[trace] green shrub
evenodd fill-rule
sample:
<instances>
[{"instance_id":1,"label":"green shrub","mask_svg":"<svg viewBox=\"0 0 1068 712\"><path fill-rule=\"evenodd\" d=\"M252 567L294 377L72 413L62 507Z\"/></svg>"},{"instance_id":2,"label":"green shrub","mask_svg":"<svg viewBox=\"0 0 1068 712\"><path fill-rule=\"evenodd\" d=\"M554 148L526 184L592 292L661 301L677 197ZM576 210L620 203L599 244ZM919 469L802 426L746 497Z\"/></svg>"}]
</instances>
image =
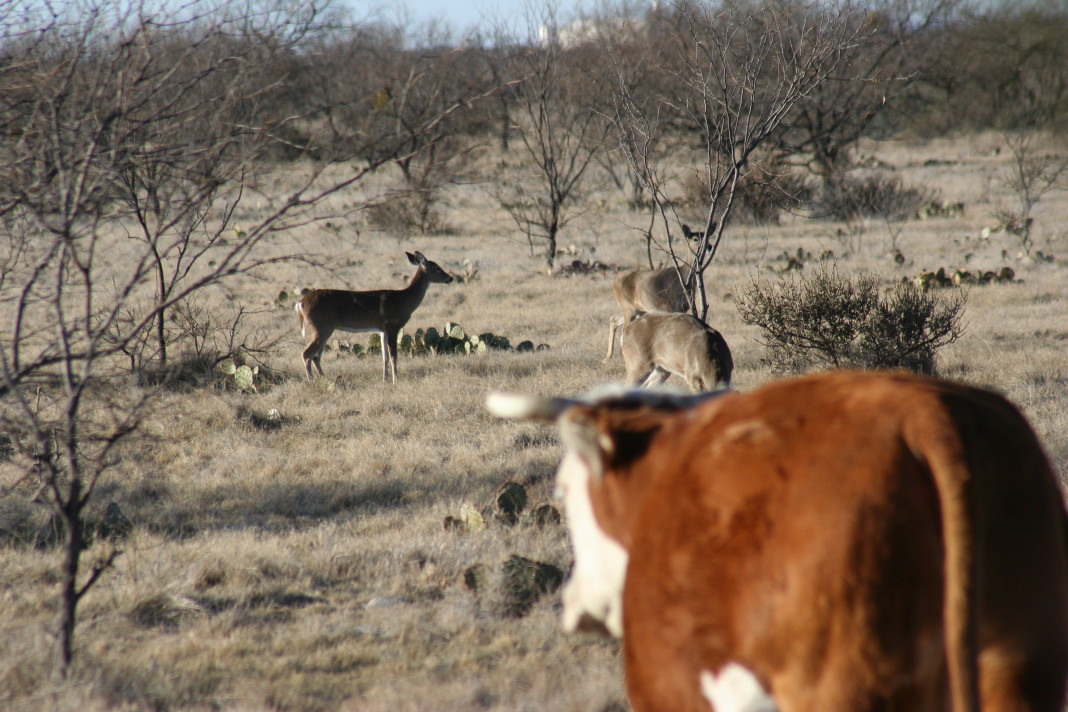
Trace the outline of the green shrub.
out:
<instances>
[{"instance_id":1,"label":"green shrub","mask_svg":"<svg viewBox=\"0 0 1068 712\"><path fill-rule=\"evenodd\" d=\"M963 332L962 319L965 295L958 290L954 296L920 290L913 285L900 283L884 291L875 277L865 274L852 279L840 276L833 264L821 263L813 272L779 280L774 286L752 282L738 304L743 320L760 328L767 355L765 360L774 370L799 372L819 368L907 369L919 373L934 374L936 352L941 347L957 340Z\"/></svg>"}]
</instances>

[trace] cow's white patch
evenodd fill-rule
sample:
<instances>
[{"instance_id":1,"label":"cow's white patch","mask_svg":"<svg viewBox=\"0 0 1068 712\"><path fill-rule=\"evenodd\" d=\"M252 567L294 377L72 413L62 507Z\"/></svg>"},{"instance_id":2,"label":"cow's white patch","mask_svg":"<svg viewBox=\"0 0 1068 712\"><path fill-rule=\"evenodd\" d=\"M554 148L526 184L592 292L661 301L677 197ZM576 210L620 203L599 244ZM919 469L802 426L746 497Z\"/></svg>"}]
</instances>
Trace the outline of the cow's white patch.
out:
<instances>
[{"instance_id":1,"label":"cow's white patch","mask_svg":"<svg viewBox=\"0 0 1068 712\"><path fill-rule=\"evenodd\" d=\"M714 712L777 712L778 708L774 700L749 670L740 664L732 662L721 668L718 674L705 670L700 675L700 684L702 693L709 702Z\"/></svg>"},{"instance_id":2,"label":"cow's white patch","mask_svg":"<svg viewBox=\"0 0 1068 712\"><path fill-rule=\"evenodd\" d=\"M587 464L576 453L568 452L560 463L557 474L557 494L563 500L574 551L574 566L562 594L564 610L562 623L565 630L569 632L582 628L588 617L600 623L615 637L622 637L622 593L628 558L626 550L616 541L607 536L597 523L589 496L588 482L590 475Z\"/></svg>"}]
</instances>

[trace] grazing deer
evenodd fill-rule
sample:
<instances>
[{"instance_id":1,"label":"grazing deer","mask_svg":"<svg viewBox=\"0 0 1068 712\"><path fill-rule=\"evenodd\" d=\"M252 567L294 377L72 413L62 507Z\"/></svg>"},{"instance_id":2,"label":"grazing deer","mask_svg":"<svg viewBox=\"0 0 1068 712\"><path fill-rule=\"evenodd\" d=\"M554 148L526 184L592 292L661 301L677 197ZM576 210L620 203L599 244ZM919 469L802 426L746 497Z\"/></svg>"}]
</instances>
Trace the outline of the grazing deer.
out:
<instances>
[{"instance_id":1,"label":"grazing deer","mask_svg":"<svg viewBox=\"0 0 1068 712\"><path fill-rule=\"evenodd\" d=\"M302 354L309 379L313 377L312 366L323 376L320 359L328 340L335 330L354 332L377 331L381 338L383 361L383 380L396 381L396 351L399 332L422 301L430 283L450 283L454 279L437 264L428 260L420 252L406 253L410 262L418 267L407 287L397 290L354 291L319 289L306 293L295 306L303 335L311 339Z\"/></svg>"},{"instance_id":2,"label":"grazing deer","mask_svg":"<svg viewBox=\"0 0 1068 712\"><path fill-rule=\"evenodd\" d=\"M702 240L705 237L706 231L693 231L688 224L683 223L681 226L682 233L687 240L694 241Z\"/></svg>"},{"instance_id":3,"label":"grazing deer","mask_svg":"<svg viewBox=\"0 0 1068 712\"><path fill-rule=\"evenodd\" d=\"M720 333L689 314L675 313L645 313L632 320L623 330L621 351L625 362L627 386L652 387L661 384L672 374L682 377L694 393L711 390L718 386L729 386L733 367L733 361L729 347Z\"/></svg>"},{"instance_id":4,"label":"grazing deer","mask_svg":"<svg viewBox=\"0 0 1068 712\"><path fill-rule=\"evenodd\" d=\"M613 283L613 292L623 314L610 317L608 350L604 361L610 360L614 354L616 330L629 324L638 313L653 312L685 312L688 308L683 282L679 279L681 271L682 280L688 280L689 269L683 265L678 272L673 266L656 270L631 270L618 274Z\"/></svg>"}]
</instances>

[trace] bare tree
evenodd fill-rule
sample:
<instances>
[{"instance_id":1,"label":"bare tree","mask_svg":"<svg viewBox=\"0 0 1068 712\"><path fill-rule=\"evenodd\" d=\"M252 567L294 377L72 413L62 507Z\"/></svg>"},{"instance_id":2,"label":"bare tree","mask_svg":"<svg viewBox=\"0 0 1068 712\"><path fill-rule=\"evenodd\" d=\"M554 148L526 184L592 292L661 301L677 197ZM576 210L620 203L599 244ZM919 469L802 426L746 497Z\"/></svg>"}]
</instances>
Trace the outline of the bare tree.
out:
<instances>
[{"instance_id":1,"label":"bare tree","mask_svg":"<svg viewBox=\"0 0 1068 712\"><path fill-rule=\"evenodd\" d=\"M909 128L930 134L943 135L950 130L1019 129L1019 119L1024 116L1029 124L1063 131L1068 113L1068 9L1063 2L1021 2L1017 0L999 0L992 2L967 4L955 19L929 34L927 41L937 44L939 62L921 78L925 101L905 108L912 110L907 120Z\"/></svg>"},{"instance_id":2,"label":"bare tree","mask_svg":"<svg viewBox=\"0 0 1068 712\"><path fill-rule=\"evenodd\" d=\"M768 2L759 4L681 5L660 15L652 14L645 36L656 53L645 60L656 63L661 79L639 92L634 90L633 67L620 63L618 100L614 116L622 147L655 207L665 238L663 244L678 268L690 267L687 284L692 313L703 321L708 311L704 273L717 253L741 181L747 176L755 150L774 142L784 123L798 104L824 82L862 37L848 9L821 5L799 7L792 3ZM703 184L707 208L704 225L697 240L677 239L682 223L672 199L674 173L665 156L684 162Z\"/></svg>"},{"instance_id":3,"label":"bare tree","mask_svg":"<svg viewBox=\"0 0 1068 712\"><path fill-rule=\"evenodd\" d=\"M938 46L925 42L927 35L946 24L960 4L960 0L876 0L864 4L863 11L840 16L845 28L860 41L843 48L843 55L834 72L814 87L797 104L782 132L781 149L791 157L804 157L809 168L821 181L824 195L831 199L843 186L858 141L870 132L884 113L895 108L897 100L904 97L940 58ZM798 3L795 12L805 13L804 7Z\"/></svg>"},{"instance_id":4,"label":"bare tree","mask_svg":"<svg viewBox=\"0 0 1068 712\"><path fill-rule=\"evenodd\" d=\"M999 181L1014 194L1015 206L996 209L995 216L1008 233L1018 238L1028 257L1034 248L1035 207L1048 193L1068 189L1068 159L1058 127L1063 126L1063 110L1068 92L1068 79L1062 61L1068 48L1063 32L1066 20L1065 7L1003 7L990 17L974 19L969 34L979 36L972 42L989 48L991 24L998 19L1006 26L1002 34L1003 52L1012 63L1010 67L991 67L991 75L978 81L989 82L993 76L1001 80L994 95L997 106L996 118L1004 144L1011 158L1010 169Z\"/></svg>"},{"instance_id":5,"label":"bare tree","mask_svg":"<svg viewBox=\"0 0 1068 712\"><path fill-rule=\"evenodd\" d=\"M1068 157L1062 153L1046 153L1039 150L1040 133L1035 127L1025 126L1015 131L1005 131L1003 135L1012 159L1009 172L1001 178L1002 183L1013 192L1016 202L1015 208L999 209L995 215L1007 232L1016 236L1028 257L1034 247L1034 209L1037 203L1050 192L1068 188Z\"/></svg>"},{"instance_id":6,"label":"bare tree","mask_svg":"<svg viewBox=\"0 0 1068 712\"><path fill-rule=\"evenodd\" d=\"M435 26L415 28L381 24L359 28L345 35L329 34L317 39L300 70L307 87L293 99L307 104L321 129L303 139L314 145L315 152L335 159L354 158L372 163L391 162L401 171L401 182L384 200L389 202L379 214L391 215L402 228L434 233L440 227L431 212L443 187L466 178L465 166L476 142L470 137L480 131L481 105L496 93L499 77L495 66L482 60L482 50L451 47Z\"/></svg>"},{"instance_id":7,"label":"bare tree","mask_svg":"<svg viewBox=\"0 0 1068 712\"><path fill-rule=\"evenodd\" d=\"M546 264L552 269L555 262L557 241L560 234L578 214L578 202L582 195L582 181L608 133L610 126L594 108L598 91L605 83L596 68L606 66L599 61L600 49L584 38L569 39L560 35L560 18L555 4L549 2L539 10L532 8L528 15L530 34L527 46L514 48L511 57L515 67L509 74L523 78L509 88L514 92L516 124L524 155L531 162L504 176L492 194L527 238L532 250L536 242L543 242Z\"/></svg>"},{"instance_id":8,"label":"bare tree","mask_svg":"<svg viewBox=\"0 0 1068 712\"><path fill-rule=\"evenodd\" d=\"M315 207L395 157L395 153L370 159L338 178L327 172L332 160L309 162L292 189L276 196L260 191L256 214L238 229L234 222L260 173L271 169L262 162L268 150L303 116L278 113L277 89L284 76L261 70L283 67L314 25L321 6L291 3L281 13L274 0L252 1L232 11L228 3L192 2L171 10L117 0L98 0L90 4L44 6L41 13L27 13L10 4L0 5L0 167L0 426L19 441L23 467L0 472L0 496L23 496L47 502L60 525L62 558L56 670L65 675L73 659L78 604L120 553L114 545L88 564L83 560L91 543L85 517L102 480L157 401L160 387L135 383L128 373L129 353L146 345L167 312L210 287L269 262L296 257L269 248L272 234L324 217ZM450 103L421 123L428 132L459 105Z\"/></svg>"},{"instance_id":9,"label":"bare tree","mask_svg":"<svg viewBox=\"0 0 1068 712\"><path fill-rule=\"evenodd\" d=\"M508 153L511 146L511 137L514 126L512 117L515 100L515 94L510 91L496 91L492 98L490 111L497 130L499 147L502 153ZM511 85L516 79L507 73L515 69L514 65L508 61L504 49L500 47L487 46L479 53L490 75L494 86L503 87Z\"/></svg>"},{"instance_id":10,"label":"bare tree","mask_svg":"<svg viewBox=\"0 0 1068 712\"><path fill-rule=\"evenodd\" d=\"M148 354L131 353L133 359L148 355L164 369L168 367L168 304L172 295L197 274L198 267L229 246L236 209L241 202L249 168L275 141L274 132L283 128L291 118L272 111L272 101L283 78L274 62L276 54L302 40L317 18L315 7L295 8L285 35L264 43L264 31L277 35L278 29L261 28L255 35L235 36L235 18L224 15L200 34L176 33L153 22L144 22L116 48L91 65L76 61L68 64L69 81L77 84L82 100L107 107L116 120L107 129L115 154L109 192L112 210L126 210L130 220L129 238L143 242L152 257L156 294L151 308L155 311L155 351ZM72 116L87 123L95 119L76 105L68 108Z\"/></svg>"}]
</instances>

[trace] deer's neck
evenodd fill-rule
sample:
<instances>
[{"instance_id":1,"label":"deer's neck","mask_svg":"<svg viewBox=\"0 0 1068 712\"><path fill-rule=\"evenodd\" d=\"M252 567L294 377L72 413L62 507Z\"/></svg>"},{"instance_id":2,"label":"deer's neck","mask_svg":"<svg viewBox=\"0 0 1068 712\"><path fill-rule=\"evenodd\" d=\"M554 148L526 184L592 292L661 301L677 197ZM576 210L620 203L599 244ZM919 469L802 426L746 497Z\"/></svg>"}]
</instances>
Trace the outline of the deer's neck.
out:
<instances>
[{"instance_id":1,"label":"deer's neck","mask_svg":"<svg viewBox=\"0 0 1068 712\"><path fill-rule=\"evenodd\" d=\"M406 287L398 291L401 297L398 301L404 305L403 311L410 315L421 303L427 291L429 284L426 270L421 267L419 267Z\"/></svg>"},{"instance_id":2,"label":"deer's neck","mask_svg":"<svg viewBox=\"0 0 1068 712\"><path fill-rule=\"evenodd\" d=\"M418 267L415 273L406 287L402 290L410 294L418 300L422 299L428 289L429 283L426 270L422 267Z\"/></svg>"}]
</instances>

